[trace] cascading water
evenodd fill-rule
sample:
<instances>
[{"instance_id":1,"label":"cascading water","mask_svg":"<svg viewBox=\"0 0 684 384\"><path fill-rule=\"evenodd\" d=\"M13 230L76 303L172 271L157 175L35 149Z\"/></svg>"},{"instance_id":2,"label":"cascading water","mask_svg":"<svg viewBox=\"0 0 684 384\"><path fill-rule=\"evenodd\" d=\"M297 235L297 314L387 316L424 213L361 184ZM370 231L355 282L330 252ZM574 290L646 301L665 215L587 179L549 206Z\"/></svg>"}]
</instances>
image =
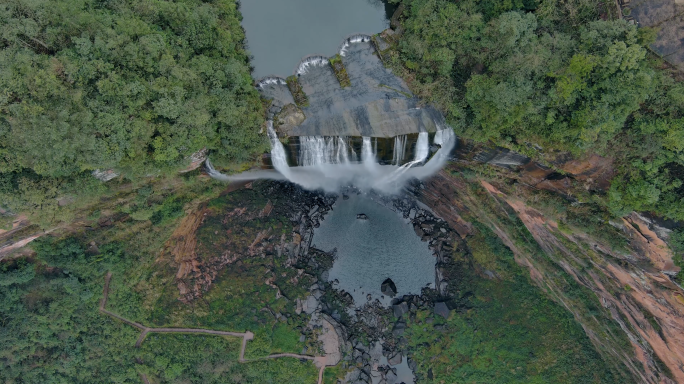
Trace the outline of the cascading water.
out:
<instances>
[{"instance_id":1,"label":"cascading water","mask_svg":"<svg viewBox=\"0 0 684 384\"><path fill-rule=\"evenodd\" d=\"M210 177L225 181L247 180L260 178L285 179L309 189L322 189L330 192L334 192L345 186L353 185L364 190L372 189L387 193L397 193L409 179L415 178L422 179L433 174L443 167L456 143L456 138L451 129L447 127L437 132L433 143L442 147L428 160L430 152L429 137L427 132L419 132L415 147L413 160L401 165L406 152L406 137L396 137L392 165L381 165L377 159L377 141L370 137L363 137L360 162L352 148L343 137L327 137L305 136L299 138L299 149L298 166L289 166L285 149L278 137L270 121L266 127L271 144L271 156L273 167L277 172L267 171L248 172L232 176L227 176L215 171L208 160L206 166Z\"/></svg>"},{"instance_id":2,"label":"cascading water","mask_svg":"<svg viewBox=\"0 0 684 384\"><path fill-rule=\"evenodd\" d=\"M343 164L351 161L355 161L356 155L353 150L347 144L345 139L341 137L303 136L299 138L299 147L298 166L313 166L323 164Z\"/></svg>"},{"instance_id":3,"label":"cascading water","mask_svg":"<svg viewBox=\"0 0 684 384\"><path fill-rule=\"evenodd\" d=\"M272 121L268 121L267 128L267 133L271 143L271 157L274 168L284 176L289 178L290 170L289 166L287 162L287 158L285 150L282 144L278 138L277 134L274 129Z\"/></svg>"},{"instance_id":4,"label":"cascading water","mask_svg":"<svg viewBox=\"0 0 684 384\"><path fill-rule=\"evenodd\" d=\"M393 152L393 156L392 163L394 165L400 165L404 159L406 147L406 142L407 138L406 135L402 135L395 137Z\"/></svg>"}]
</instances>

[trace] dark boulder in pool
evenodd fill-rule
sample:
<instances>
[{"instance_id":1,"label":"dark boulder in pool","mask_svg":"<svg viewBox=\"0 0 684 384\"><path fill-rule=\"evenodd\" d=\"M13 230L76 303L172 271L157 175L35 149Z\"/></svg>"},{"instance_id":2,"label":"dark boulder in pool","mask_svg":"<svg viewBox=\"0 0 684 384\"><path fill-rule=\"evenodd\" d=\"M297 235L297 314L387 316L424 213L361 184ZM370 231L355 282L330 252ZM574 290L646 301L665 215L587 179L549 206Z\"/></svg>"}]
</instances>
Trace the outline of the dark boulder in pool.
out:
<instances>
[{"instance_id":1,"label":"dark boulder in pool","mask_svg":"<svg viewBox=\"0 0 684 384\"><path fill-rule=\"evenodd\" d=\"M356 217L359 220L368 220L368 216L366 214L360 213L361 214L357 214Z\"/></svg>"},{"instance_id":2,"label":"dark boulder in pool","mask_svg":"<svg viewBox=\"0 0 684 384\"><path fill-rule=\"evenodd\" d=\"M383 294L390 297L394 297L397 293L397 289L396 286L393 281L389 278L382 282L381 286L381 290Z\"/></svg>"}]
</instances>

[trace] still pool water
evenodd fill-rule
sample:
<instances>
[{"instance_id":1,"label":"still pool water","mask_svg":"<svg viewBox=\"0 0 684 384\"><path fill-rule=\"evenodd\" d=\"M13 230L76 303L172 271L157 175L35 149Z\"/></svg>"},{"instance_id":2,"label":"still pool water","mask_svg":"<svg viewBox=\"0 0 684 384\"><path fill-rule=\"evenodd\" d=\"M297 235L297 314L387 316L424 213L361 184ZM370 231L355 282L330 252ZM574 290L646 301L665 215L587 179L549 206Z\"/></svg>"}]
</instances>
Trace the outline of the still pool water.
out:
<instances>
[{"instance_id":1,"label":"still pool water","mask_svg":"<svg viewBox=\"0 0 684 384\"><path fill-rule=\"evenodd\" d=\"M295 68L304 56L315 54L330 56L336 54L339 46L347 36L358 33L373 34L380 32L388 27L393 7L380 0L242 0L240 10L243 16L242 24L245 29L250 53L255 57L252 63L255 67L253 75L256 79L269 75L276 75L286 77L293 74Z\"/></svg>"},{"instance_id":2,"label":"still pool water","mask_svg":"<svg viewBox=\"0 0 684 384\"><path fill-rule=\"evenodd\" d=\"M338 199L333 209L315 231L312 244L317 248L328 252L337 249L337 257L329 273L329 281L339 280L339 284L336 288L343 289L351 294L357 307L367 302L367 294L372 294L372 300L379 299L386 306L392 299L387 297L382 299L381 284L388 277L394 281L398 292L397 297L408 294L420 294L423 287L434 286L436 260L426 242L422 242L415 233L412 226L399 214L365 197L352 195L348 200ZM367 214L369 220L360 220L356 218L359 213Z\"/></svg>"}]
</instances>

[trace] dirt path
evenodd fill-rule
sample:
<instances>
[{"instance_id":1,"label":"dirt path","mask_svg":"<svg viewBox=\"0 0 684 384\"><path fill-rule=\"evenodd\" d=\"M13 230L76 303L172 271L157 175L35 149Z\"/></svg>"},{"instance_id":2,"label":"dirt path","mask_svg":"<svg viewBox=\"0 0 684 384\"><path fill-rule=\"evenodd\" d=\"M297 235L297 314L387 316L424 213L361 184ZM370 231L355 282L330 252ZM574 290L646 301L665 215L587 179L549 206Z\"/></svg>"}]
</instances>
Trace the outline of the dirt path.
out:
<instances>
[{"instance_id":1,"label":"dirt path","mask_svg":"<svg viewBox=\"0 0 684 384\"><path fill-rule=\"evenodd\" d=\"M275 354L253 359L245 359L244 356L248 340L254 339L254 334L249 331L243 333L203 329L191 328L157 328L147 327L141 324L125 318L113 312L106 310L106 306L108 298L109 289L112 273L109 271L105 277L105 282L103 292L103 298L100 303L99 311L105 314L141 330L141 333L134 346L139 349L149 333L189 333L236 337L242 338L241 347L238 362L245 363L269 359L273 359L286 357L312 361L318 366L320 365L318 384L323 384L323 375L325 368L325 357L320 357L288 353ZM141 377L146 384L150 384L146 375L142 374Z\"/></svg>"}]
</instances>

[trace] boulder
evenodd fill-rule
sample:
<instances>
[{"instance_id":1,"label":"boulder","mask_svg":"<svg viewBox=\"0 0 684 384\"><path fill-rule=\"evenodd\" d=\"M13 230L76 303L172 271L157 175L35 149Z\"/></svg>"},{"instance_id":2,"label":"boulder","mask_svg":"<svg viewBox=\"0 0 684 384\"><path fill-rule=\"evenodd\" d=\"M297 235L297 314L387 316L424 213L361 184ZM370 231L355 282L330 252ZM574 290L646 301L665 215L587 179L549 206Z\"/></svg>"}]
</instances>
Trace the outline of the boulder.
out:
<instances>
[{"instance_id":1,"label":"boulder","mask_svg":"<svg viewBox=\"0 0 684 384\"><path fill-rule=\"evenodd\" d=\"M396 373L395 370L397 369L391 369L386 373L385 378L388 384L393 384L397 383L398 378Z\"/></svg>"},{"instance_id":2,"label":"boulder","mask_svg":"<svg viewBox=\"0 0 684 384\"><path fill-rule=\"evenodd\" d=\"M98 179L104 182L106 182L115 178L119 176L119 173L118 173L111 169L107 170L101 170L97 169L92 172L93 176Z\"/></svg>"},{"instance_id":3,"label":"boulder","mask_svg":"<svg viewBox=\"0 0 684 384\"><path fill-rule=\"evenodd\" d=\"M361 214L357 214L356 218L359 220L368 220L368 216L366 214L360 213Z\"/></svg>"},{"instance_id":4,"label":"boulder","mask_svg":"<svg viewBox=\"0 0 684 384\"><path fill-rule=\"evenodd\" d=\"M393 326L392 333L396 336L402 336L406 328L406 324L404 322L400 321L399 321Z\"/></svg>"},{"instance_id":5,"label":"boulder","mask_svg":"<svg viewBox=\"0 0 684 384\"><path fill-rule=\"evenodd\" d=\"M390 297L394 297L397 293L397 289L396 286L393 281L389 278L388 278L382 282L381 286L381 290L383 294Z\"/></svg>"},{"instance_id":6,"label":"boulder","mask_svg":"<svg viewBox=\"0 0 684 384\"><path fill-rule=\"evenodd\" d=\"M280 137L289 137L293 129L301 124L306 120L306 116L304 114L299 108L292 104L286 104L274 118L274 125L277 132Z\"/></svg>"},{"instance_id":7,"label":"boulder","mask_svg":"<svg viewBox=\"0 0 684 384\"><path fill-rule=\"evenodd\" d=\"M302 304L302 308L304 312L308 314L312 314L317 309L318 305L318 300L313 296L311 295L307 297L307 299Z\"/></svg>"},{"instance_id":8,"label":"boulder","mask_svg":"<svg viewBox=\"0 0 684 384\"><path fill-rule=\"evenodd\" d=\"M415 371L417 367L417 362L414 360L410 358L407 358L407 364L409 368L413 371Z\"/></svg>"},{"instance_id":9,"label":"boulder","mask_svg":"<svg viewBox=\"0 0 684 384\"><path fill-rule=\"evenodd\" d=\"M388 361L389 365L394 366L402 363L402 354L400 353L396 353L388 359Z\"/></svg>"},{"instance_id":10,"label":"boulder","mask_svg":"<svg viewBox=\"0 0 684 384\"><path fill-rule=\"evenodd\" d=\"M409 311L409 307L407 303L405 302L401 302L403 303L396 304L392 306L393 311L395 317L400 318L406 313Z\"/></svg>"},{"instance_id":11,"label":"boulder","mask_svg":"<svg viewBox=\"0 0 684 384\"><path fill-rule=\"evenodd\" d=\"M435 303L434 312L437 315L441 316L446 319L448 319L450 312L450 310L445 302L437 302L439 303Z\"/></svg>"}]
</instances>

